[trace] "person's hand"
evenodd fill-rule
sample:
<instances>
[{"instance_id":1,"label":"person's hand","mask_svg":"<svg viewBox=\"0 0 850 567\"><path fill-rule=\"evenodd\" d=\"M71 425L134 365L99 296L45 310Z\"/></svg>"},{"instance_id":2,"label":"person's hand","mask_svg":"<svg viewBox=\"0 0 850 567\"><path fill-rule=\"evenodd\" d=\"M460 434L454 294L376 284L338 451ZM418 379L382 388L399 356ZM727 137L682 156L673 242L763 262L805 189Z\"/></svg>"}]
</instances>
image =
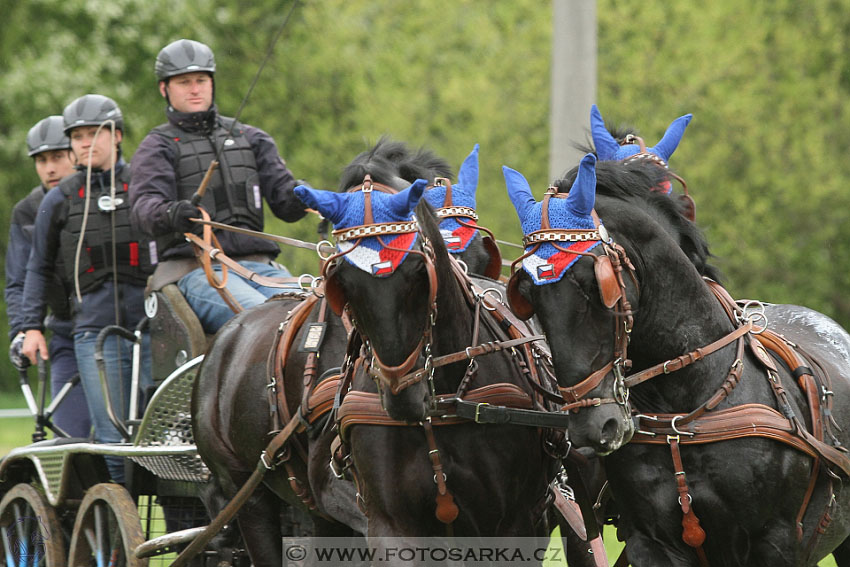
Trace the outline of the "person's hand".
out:
<instances>
[{"instance_id":1,"label":"person's hand","mask_svg":"<svg viewBox=\"0 0 850 567\"><path fill-rule=\"evenodd\" d=\"M22 347L24 342L25 334L21 332L15 336L10 345L9 352L9 356L12 363L18 370L25 371L30 365L30 361L22 352Z\"/></svg>"},{"instance_id":2,"label":"person's hand","mask_svg":"<svg viewBox=\"0 0 850 567\"><path fill-rule=\"evenodd\" d=\"M22 347L22 352L34 366L38 363L37 356L39 356L46 361L49 357L46 341L41 331L37 329L31 329L26 331Z\"/></svg>"},{"instance_id":3,"label":"person's hand","mask_svg":"<svg viewBox=\"0 0 850 567\"><path fill-rule=\"evenodd\" d=\"M198 232L202 229L202 225L193 222L189 219L196 218L201 218L201 213L198 207L194 205L188 200L181 200L171 204L167 210L169 221L173 230L180 233L193 232Z\"/></svg>"}]
</instances>

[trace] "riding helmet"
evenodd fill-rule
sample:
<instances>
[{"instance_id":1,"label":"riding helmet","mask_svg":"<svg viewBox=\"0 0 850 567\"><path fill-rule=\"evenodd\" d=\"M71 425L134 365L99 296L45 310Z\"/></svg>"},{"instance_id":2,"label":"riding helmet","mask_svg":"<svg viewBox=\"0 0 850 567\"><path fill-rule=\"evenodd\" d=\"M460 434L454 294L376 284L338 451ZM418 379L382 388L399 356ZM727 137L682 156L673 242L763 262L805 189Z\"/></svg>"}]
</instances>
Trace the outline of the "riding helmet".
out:
<instances>
[{"instance_id":1,"label":"riding helmet","mask_svg":"<svg viewBox=\"0 0 850 567\"><path fill-rule=\"evenodd\" d=\"M215 73L216 67L215 59L212 50L205 44L190 39L180 39L169 44L160 51L156 59L155 72L158 80L163 81L177 75L193 72L204 72Z\"/></svg>"},{"instance_id":2,"label":"riding helmet","mask_svg":"<svg viewBox=\"0 0 850 567\"><path fill-rule=\"evenodd\" d=\"M122 112L115 101L108 97L96 94L87 94L76 99L66 106L63 112L64 132L67 136L71 129L82 126L97 126L108 120L114 120L116 129L123 131L124 127Z\"/></svg>"},{"instance_id":3,"label":"riding helmet","mask_svg":"<svg viewBox=\"0 0 850 567\"><path fill-rule=\"evenodd\" d=\"M58 115L53 115L41 120L32 127L27 134L26 141L28 149L28 156L33 156L36 154L53 150L65 150L70 149L70 141L64 131L63 117Z\"/></svg>"}]
</instances>

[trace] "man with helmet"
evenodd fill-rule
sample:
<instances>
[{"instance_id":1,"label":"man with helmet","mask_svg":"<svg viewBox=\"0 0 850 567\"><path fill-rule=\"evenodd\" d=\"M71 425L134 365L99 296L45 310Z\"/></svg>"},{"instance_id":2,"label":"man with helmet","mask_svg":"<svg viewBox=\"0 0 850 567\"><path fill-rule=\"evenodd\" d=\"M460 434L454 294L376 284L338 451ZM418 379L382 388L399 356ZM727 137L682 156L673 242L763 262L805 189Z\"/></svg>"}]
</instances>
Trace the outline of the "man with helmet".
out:
<instances>
[{"instance_id":1,"label":"man with helmet","mask_svg":"<svg viewBox=\"0 0 850 567\"><path fill-rule=\"evenodd\" d=\"M157 241L160 262L150 285L155 290L175 281L207 333L214 333L234 314L214 288L210 286L183 234L201 228L190 220L202 216L192 200L213 158L220 162L200 203L214 221L258 231L263 229L263 198L276 216L288 222L297 221L305 215L304 207L292 191L297 182L279 154L274 140L264 131L220 115L214 103L214 75L216 68L213 52L206 44L182 38L164 47L157 57L155 68L160 94L165 98L167 122L153 129L140 144L133 159L133 178L130 188L133 223ZM216 231L222 250L230 257L259 275L270 277L289 277L289 271L273 262L280 250L276 244L259 238L226 231ZM243 308L250 307L281 291L277 288L267 288L231 274L227 281L227 289Z\"/></svg>"},{"instance_id":2,"label":"man with helmet","mask_svg":"<svg viewBox=\"0 0 850 567\"><path fill-rule=\"evenodd\" d=\"M105 326L116 325L132 329L144 318L144 285L152 269L153 246L140 234L130 227L128 189L131 171L120 154L124 126L121 110L111 98L89 93L72 102L63 111L64 132L70 137L71 150L77 161L77 171L64 179L44 197L36 219L32 251L28 262L22 309L21 328L26 331L23 352L34 363L37 356L47 357L40 316L46 295L46 282L57 264L61 264L63 279L72 296L74 347L97 442L118 442L122 438L108 417L94 356L97 335ZM112 407L121 420L129 408L132 365L132 343L111 334L104 346L103 353ZM144 388L150 382L149 338L143 340L141 377ZM123 460L109 457L106 464L114 481L124 482Z\"/></svg>"},{"instance_id":3,"label":"man with helmet","mask_svg":"<svg viewBox=\"0 0 850 567\"><path fill-rule=\"evenodd\" d=\"M40 204L47 191L57 185L60 180L75 171L70 149L70 142L64 131L62 116L54 115L41 120L29 130L26 140L29 156L33 158L41 183L13 207L6 258L6 278L5 297L12 341L9 352L12 363L20 370L24 370L31 364L21 351L25 336L21 326L21 306L27 262L29 258L36 215ZM51 391L54 396L78 373L73 345L71 316L67 293L56 270L47 281L47 307L51 308L43 325L52 332L49 348L51 363ZM53 414L53 424L72 437L87 437L91 426L83 388L78 383L68 393Z\"/></svg>"}]
</instances>

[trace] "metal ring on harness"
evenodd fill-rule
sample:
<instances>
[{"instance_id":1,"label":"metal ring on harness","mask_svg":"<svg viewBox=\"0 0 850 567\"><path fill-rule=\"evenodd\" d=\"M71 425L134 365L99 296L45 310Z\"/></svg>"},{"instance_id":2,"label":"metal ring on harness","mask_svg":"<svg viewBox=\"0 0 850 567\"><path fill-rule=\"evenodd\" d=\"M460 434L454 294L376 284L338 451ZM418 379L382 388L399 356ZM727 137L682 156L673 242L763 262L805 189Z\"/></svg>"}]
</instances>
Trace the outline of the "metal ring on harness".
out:
<instances>
[{"instance_id":1,"label":"metal ring on harness","mask_svg":"<svg viewBox=\"0 0 850 567\"><path fill-rule=\"evenodd\" d=\"M329 258L334 254L333 250L336 250L334 246L330 241L326 240L322 240L316 244L316 252L321 260L325 261ZM326 256L322 255L322 250L323 246L330 248L331 252Z\"/></svg>"},{"instance_id":2,"label":"metal ring on harness","mask_svg":"<svg viewBox=\"0 0 850 567\"><path fill-rule=\"evenodd\" d=\"M753 328L750 332L755 335L758 335L764 332L769 327L769 322L765 312L764 304L757 300L750 300L745 303L741 310L740 320L743 323L749 322L753 324ZM764 323L761 327L757 327L754 322L760 320Z\"/></svg>"},{"instance_id":3,"label":"metal ring on harness","mask_svg":"<svg viewBox=\"0 0 850 567\"><path fill-rule=\"evenodd\" d=\"M302 274L298 277L298 284L301 289L305 291L313 289L315 287L313 282L317 279L316 277L306 273ZM310 279L310 283L307 287L302 281L306 278Z\"/></svg>"},{"instance_id":4,"label":"metal ring on harness","mask_svg":"<svg viewBox=\"0 0 850 567\"><path fill-rule=\"evenodd\" d=\"M480 299L486 299L487 294L493 295L498 303L503 303L504 301L503 295L499 289L491 287L483 290L480 294L476 294L476 297ZM489 308L485 300L483 304L484 308L489 311L496 311L498 307L494 306Z\"/></svg>"},{"instance_id":5,"label":"metal ring on harness","mask_svg":"<svg viewBox=\"0 0 850 567\"><path fill-rule=\"evenodd\" d=\"M671 427L675 433L692 437L695 436L695 433L684 431L679 430L676 426L676 421L684 416L678 415L671 420Z\"/></svg>"},{"instance_id":6,"label":"metal ring on harness","mask_svg":"<svg viewBox=\"0 0 850 567\"><path fill-rule=\"evenodd\" d=\"M311 282L311 290L313 295L321 299L325 297L325 294L318 291L320 289L321 285L324 280L324 276L320 276L318 277L314 277Z\"/></svg>"}]
</instances>

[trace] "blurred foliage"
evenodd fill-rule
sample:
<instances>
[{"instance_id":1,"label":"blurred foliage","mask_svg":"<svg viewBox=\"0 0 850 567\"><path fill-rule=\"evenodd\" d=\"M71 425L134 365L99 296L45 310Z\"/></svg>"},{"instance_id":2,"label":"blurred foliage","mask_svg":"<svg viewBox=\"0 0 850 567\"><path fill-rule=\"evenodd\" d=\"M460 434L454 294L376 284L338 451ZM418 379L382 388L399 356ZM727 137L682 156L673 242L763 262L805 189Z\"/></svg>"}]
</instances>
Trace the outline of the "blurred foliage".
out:
<instances>
[{"instance_id":1,"label":"blurred foliage","mask_svg":"<svg viewBox=\"0 0 850 567\"><path fill-rule=\"evenodd\" d=\"M850 163L840 156L850 141L847 99L850 92L850 0L796 1L635 2L598 0L598 105L609 123L635 125L650 144L658 140L671 120L689 111L695 115L670 165L685 178L698 206L697 213L733 295L810 305L850 327L850 300L844 291L850 282L850 223L844 222L850 195L843 185L850 175ZM541 194L548 184L551 4L534 0L407 0L324 0L299 3L245 107L240 119L269 131L294 174L319 188L336 189L340 171L354 156L385 135L434 150L457 167L476 142L481 144L481 175L478 199L481 221L504 240L519 241L519 228L503 188L500 165L519 167ZM236 113L292 0L201 2L197 0L0 0L0 62L0 182L7 189L0 198L0 225L7 226L12 206L38 182L23 144L28 127L84 93L95 92L113 97L123 109L127 130L123 149L128 157L150 129L165 120L152 70L158 49L179 36L208 42L217 55L216 100L223 115ZM315 217L289 225L267 215L268 231L316 242ZM316 254L287 248L279 259L295 272L316 272ZM16 380L10 364L0 364L0 387L12 387ZM588 142L585 129L570 134L577 143ZM0 255L6 250L6 229L0 232Z\"/></svg>"}]
</instances>

